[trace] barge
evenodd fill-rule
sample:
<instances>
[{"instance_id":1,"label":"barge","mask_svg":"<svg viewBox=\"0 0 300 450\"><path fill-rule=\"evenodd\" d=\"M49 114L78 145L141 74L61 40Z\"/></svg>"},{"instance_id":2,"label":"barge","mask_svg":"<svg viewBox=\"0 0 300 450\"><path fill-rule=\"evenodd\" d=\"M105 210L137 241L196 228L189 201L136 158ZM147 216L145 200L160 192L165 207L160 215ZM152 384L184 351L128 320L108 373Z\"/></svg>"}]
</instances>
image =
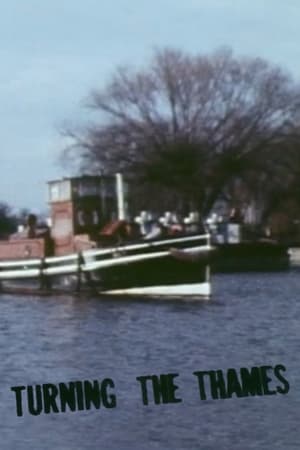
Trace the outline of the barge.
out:
<instances>
[{"instance_id":1,"label":"barge","mask_svg":"<svg viewBox=\"0 0 300 450\"><path fill-rule=\"evenodd\" d=\"M196 232L189 234L182 232L172 236L160 236L147 240L135 239L134 232L125 220L128 206L126 196L126 187L120 174L113 177L84 176L53 181L49 183L49 201L51 213L51 229L39 229L35 217L30 215L26 230L11 236L9 240L0 242L0 276L1 290L5 292L32 293L91 292L99 294L125 296L123 295L138 296L191 297L201 299L209 299L211 295L210 261L213 248L210 244L210 235Z\"/></svg>"}]
</instances>

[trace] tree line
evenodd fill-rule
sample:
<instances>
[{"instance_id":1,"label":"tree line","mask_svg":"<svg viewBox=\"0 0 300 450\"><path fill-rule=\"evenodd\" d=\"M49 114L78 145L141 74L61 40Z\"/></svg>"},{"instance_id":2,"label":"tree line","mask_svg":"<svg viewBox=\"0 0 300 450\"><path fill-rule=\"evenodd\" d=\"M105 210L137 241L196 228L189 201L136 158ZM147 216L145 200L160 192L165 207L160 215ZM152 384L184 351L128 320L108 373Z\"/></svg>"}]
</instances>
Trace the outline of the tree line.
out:
<instances>
[{"instance_id":1,"label":"tree line","mask_svg":"<svg viewBox=\"0 0 300 450\"><path fill-rule=\"evenodd\" d=\"M300 214L300 86L286 70L261 58L234 56L230 49L222 48L211 54L200 54L192 55L176 49L164 49L155 52L148 66L144 68L118 67L105 87L91 91L85 104L95 117L91 122L77 127L65 127L64 135L68 137L70 144L64 149L63 158L78 161L80 170L91 173L109 174L121 171L130 179L134 190L133 203L136 208L175 208L182 213L195 208L204 216L208 215L216 203L221 201L230 206L243 205L253 201L261 209L261 220L266 221L274 212L288 209L290 215Z\"/></svg>"},{"instance_id":2,"label":"tree line","mask_svg":"<svg viewBox=\"0 0 300 450\"><path fill-rule=\"evenodd\" d=\"M0 238L3 239L7 238L8 236L17 231L18 225L23 225L24 227L27 223L27 220L30 213L29 209L24 208L18 211L14 211L6 202L0 202Z\"/></svg>"}]
</instances>

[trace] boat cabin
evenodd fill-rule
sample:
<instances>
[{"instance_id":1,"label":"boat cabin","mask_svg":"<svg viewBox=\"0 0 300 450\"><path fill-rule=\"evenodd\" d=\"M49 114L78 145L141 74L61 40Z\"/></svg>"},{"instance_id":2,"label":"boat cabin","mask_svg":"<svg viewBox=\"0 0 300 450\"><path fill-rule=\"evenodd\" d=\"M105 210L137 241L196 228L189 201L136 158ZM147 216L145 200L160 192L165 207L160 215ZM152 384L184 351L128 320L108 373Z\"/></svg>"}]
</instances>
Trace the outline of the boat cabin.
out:
<instances>
[{"instance_id":1,"label":"boat cabin","mask_svg":"<svg viewBox=\"0 0 300 450\"><path fill-rule=\"evenodd\" d=\"M127 212L127 204L124 199L128 189L119 173L115 176L90 176L86 175L79 177L67 178L60 180L52 181L48 183L48 200L50 205L51 217L51 236L54 242L55 254L60 255L91 248L93 241L97 241L100 230L109 222L119 219L125 219Z\"/></svg>"},{"instance_id":2,"label":"boat cabin","mask_svg":"<svg viewBox=\"0 0 300 450\"><path fill-rule=\"evenodd\" d=\"M128 188L121 175L117 174L113 176L94 176L86 175L78 177L64 178L60 180L56 180L48 182L48 201L50 208L50 229L39 229L34 215L30 215L27 226L23 232L12 235L9 240L0 242L0 259L39 258L54 255L60 256L94 247L98 243L103 227L109 222L126 220L127 214L127 196Z\"/></svg>"}]
</instances>

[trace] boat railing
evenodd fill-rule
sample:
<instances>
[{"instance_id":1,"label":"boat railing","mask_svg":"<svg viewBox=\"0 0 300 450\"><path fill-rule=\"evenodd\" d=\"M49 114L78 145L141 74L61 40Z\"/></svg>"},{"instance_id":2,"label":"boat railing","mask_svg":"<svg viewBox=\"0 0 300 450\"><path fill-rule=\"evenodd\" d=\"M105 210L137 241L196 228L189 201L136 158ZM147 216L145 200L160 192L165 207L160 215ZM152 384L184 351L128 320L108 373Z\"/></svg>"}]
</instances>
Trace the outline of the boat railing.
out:
<instances>
[{"instance_id":1,"label":"boat railing","mask_svg":"<svg viewBox=\"0 0 300 450\"><path fill-rule=\"evenodd\" d=\"M169 252L168 245L172 246L178 244L188 242L198 241L195 248L210 250L210 234L204 234L202 235L197 235L166 239L163 239L159 241L130 244L102 249L93 249L69 255L42 258L28 259L24 259L16 261L0 261L0 280L20 279L33 278L39 279L42 287L45 283L45 278L57 275L68 275L72 274L80 278L80 274L91 272L98 269L109 267L116 264L124 264L140 260L166 256ZM130 254L130 251L147 250L156 250L143 255L135 254ZM107 259L97 259L109 255L114 257ZM199 244L202 240L206 242L200 245Z\"/></svg>"},{"instance_id":2,"label":"boat railing","mask_svg":"<svg viewBox=\"0 0 300 450\"><path fill-rule=\"evenodd\" d=\"M74 273L83 262L81 254L74 254L66 256L44 258L36 259L27 259L16 261L0 261L0 280L11 279L35 278L54 275Z\"/></svg>"},{"instance_id":3,"label":"boat railing","mask_svg":"<svg viewBox=\"0 0 300 450\"><path fill-rule=\"evenodd\" d=\"M201 240L206 241L204 245L210 248L211 242L211 238L210 234L205 234L201 235L197 235L166 238L160 240L150 241L145 241L141 243L137 243L123 244L118 245L104 249L93 249L85 250L83 253L85 257L90 257L103 256L118 252L118 251L122 252L148 249L167 246L168 245L172 245L180 243L188 242L197 241Z\"/></svg>"}]
</instances>

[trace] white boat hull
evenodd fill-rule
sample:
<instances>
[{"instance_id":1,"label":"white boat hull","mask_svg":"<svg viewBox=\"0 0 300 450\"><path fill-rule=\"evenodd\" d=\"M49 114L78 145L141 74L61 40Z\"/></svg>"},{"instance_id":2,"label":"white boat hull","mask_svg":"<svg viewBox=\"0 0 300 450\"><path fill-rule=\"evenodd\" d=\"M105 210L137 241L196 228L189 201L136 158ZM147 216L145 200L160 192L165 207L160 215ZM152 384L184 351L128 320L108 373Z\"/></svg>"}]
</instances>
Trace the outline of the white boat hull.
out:
<instances>
[{"instance_id":1,"label":"white boat hull","mask_svg":"<svg viewBox=\"0 0 300 450\"><path fill-rule=\"evenodd\" d=\"M193 283L187 284L169 285L153 286L136 288L120 289L105 291L105 294L112 295L120 296L127 295L131 296L164 297L186 297L201 298L209 301L211 294L211 286L210 282L204 282L202 283Z\"/></svg>"}]
</instances>

